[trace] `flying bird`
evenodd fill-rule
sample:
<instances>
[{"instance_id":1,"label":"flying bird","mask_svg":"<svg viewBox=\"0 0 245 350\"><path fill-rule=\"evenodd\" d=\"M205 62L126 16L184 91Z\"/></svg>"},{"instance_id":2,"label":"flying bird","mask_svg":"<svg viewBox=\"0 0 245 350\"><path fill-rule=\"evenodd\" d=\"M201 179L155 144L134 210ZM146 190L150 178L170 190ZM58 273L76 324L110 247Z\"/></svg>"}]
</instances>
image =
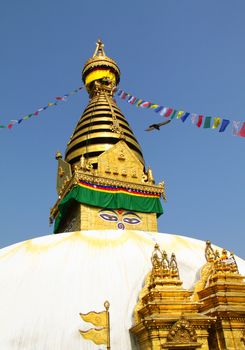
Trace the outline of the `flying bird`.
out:
<instances>
[{"instance_id":1,"label":"flying bird","mask_svg":"<svg viewBox=\"0 0 245 350\"><path fill-rule=\"evenodd\" d=\"M151 125L146 129L144 130L147 131L151 131L155 129L158 130L160 130L160 127L166 124L170 123L171 120L167 120L165 121L157 124L153 124Z\"/></svg>"}]
</instances>

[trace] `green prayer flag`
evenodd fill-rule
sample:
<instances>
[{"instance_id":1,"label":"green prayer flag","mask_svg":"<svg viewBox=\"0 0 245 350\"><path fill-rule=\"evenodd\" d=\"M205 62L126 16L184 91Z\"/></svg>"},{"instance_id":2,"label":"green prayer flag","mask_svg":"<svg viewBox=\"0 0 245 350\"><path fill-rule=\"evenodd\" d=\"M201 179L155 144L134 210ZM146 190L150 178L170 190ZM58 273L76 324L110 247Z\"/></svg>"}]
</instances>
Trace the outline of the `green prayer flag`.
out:
<instances>
[{"instance_id":1,"label":"green prayer flag","mask_svg":"<svg viewBox=\"0 0 245 350\"><path fill-rule=\"evenodd\" d=\"M177 111L178 110L173 110L172 115L171 113L170 119L171 119L175 118Z\"/></svg>"},{"instance_id":2,"label":"green prayer flag","mask_svg":"<svg viewBox=\"0 0 245 350\"><path fill-rule=\"evenodd\" d=\"M211 116L206 116L204 123L204 124L203 128L210 128L211 126Z\"/></svg>"}]
</instances>

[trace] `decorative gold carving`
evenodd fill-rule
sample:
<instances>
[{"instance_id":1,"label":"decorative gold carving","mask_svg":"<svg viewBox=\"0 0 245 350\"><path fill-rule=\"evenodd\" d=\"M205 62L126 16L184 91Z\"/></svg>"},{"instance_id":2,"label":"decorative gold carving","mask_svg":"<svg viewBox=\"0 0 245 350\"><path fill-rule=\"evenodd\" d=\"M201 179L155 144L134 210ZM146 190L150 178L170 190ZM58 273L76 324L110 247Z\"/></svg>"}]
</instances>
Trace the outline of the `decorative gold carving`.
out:
<instances>
[{"instance_id":1,"label":"decorative gold carving","mask_svg":"<svg viewBox=\"0 0 245 350\"><path fill-rule=\"evenodd\" d=\"M118 168L116 167L114 167L113 172L113 174L118 175L119 171L118 173Z\"/></svg>"},{"instance_id":2,"label":"decorative gold carving","mask_svg":"<svg viewBox=\"0 0 245 350\"><path fill-rule=\"evenodd\" d=\"M104 45L102 41L100 40L102 39L98 39L98 41L96 43L96 48L92 57L99 56L105 56L104 47Z\"/></svg>"},{"instance_id":3,"label":"decorative gold carving","mask_svg":"<svg viewBox=\"0 0 245 350\"><path fill-rule=\"evenodd\" d=\"M124 152L123 148L122 150L121 148L120 153L118 157L118 160L124 160L122 161L126 160Z\"/></svg>"},{"instance_id":4,"label":"decorative gold carving","mask_svg":"<svg viewBox=\"0 0 245 350\"><path fill-rule=\"evenodd\" d=\"M245 329L244 327L242 334L241 340L244 344L245 346Z\"/></svg>"},{"instance_id":5,"label":"decorative gold carving","mask_svg":"<svg viewBox=\"0 0 245 350\"><path fill-rule=\"evenodd\" d=\"M137 175L136 170L132 170L132 178L137 178Z\"/></svg>"},{"instance_id":6,"label":"decorative gold carving","mask_svg":"<svg viewBox=\"0 0 245 350\"><path fill-rule=\"evenodd\" d=\"M199 292L204 289L212 283L214 277L218 274L223 274L230 275L239 274L239 272L235 257L232 251L229 256L226 249L222 249L221 255L218 250L213 251L210 240L206 241L205 253L205 257L207 262L201 269L200 275L200 279L195 284L193 296L193 300L199 300L198 293Z\"/></svg>"},{"instance_id":7,"label":"decorative gold carving","mask_svg":"<svg viewBox=\"0 0 245 350\"><path fill-rule=\"evenodd\" d=\"M86 161L84 156L82 153L82 156L80 158L80 169L84 171L86 171Z\"/></svg>"},{"instance_id":8,"label":"decorative gold carving","mask_svg":"<svg viewBox=\"0 0 245 350\"><path fill-rule=\"evenodd\" d=\"M155 181L153 175L152 169L149 167L147 171L147 177L149 182L153 184L155 183Z\"/></svg>"},{"instance_id":9,"label":"decorative gold carving","mask_svg":"<svg viewBox=\"0 0 245 350\"><path fill-rule=\"evenodd\" d=\"M197 341L197 335L195 330L191 323L186 319L182 316L171 328L168 334L166 343L162 345L162 348L166 348L170 349L172 348L177 349L175 348L188 349L195 349L201 347L202 344L198 344Z\"/></svg>"},{"instance_id":10,"label":"decorative gold carving","mask_svg":"<svg viewBox=\"0 0 245 350\"><path fill-rule=\"evenodd\" d=\"M135 334L139 342L140 349L187 349L196 349L201 347L205 350L212 350L208 348L208 329L214 321L214 318L204 315L198 313L201 303L192 301L191 296L192 292L182 288L182 283L179 278L179 272L176 258L174 253L168 259L168 254L160 249L159 245L155 244L151 259L152 268L150 273L148 273L144 286L139 296L139 300L134 310L134 316L135 324L130 331Z\"/></svg>"},{"instance_id":11,"label":"decorative gold carving","mask_svg":"<svg viewBox=\"0 0 245 350\"><path fill-rule=\"evenodd\" d=\"M127 175L127 171L124 169L123 168L121 175L122 173L122 176L126 177Z\"/></svg>"},{"instance_id":12,"label":"decorative gold carving","mask_svg":"<svg viewBox=\"0 0 245 350\"><path fill-rule=\"evenodd\" d=\"M205 255L205 257L207 262L213 262L215 259L215 254L213 248L211 247L211 243L208 239L206 242Z\"/></svg>"},{"instance_id":13,"label":"decorative gold carving","mask_svg":"<svg viewBox=\"0 0 245 350\"><path fill-rule=\"evenodd\" d=\"M57 151L56 154L55 158L57 159L55 160L62 159L62 153L59 151Z\"/></svg>"},{"instance_id":14,"label":"decorative gold carving","mask_svg":"<svg viewBox=\"0 0 245 350\"><path fill-rule=\"evenodd\" d=\"M68 163L63 160L60 152L57 152L56 154L56 158L58 161L57 179L56 182L56 188L58 195L62 195L61 194L69 181L72 177L71 167L69 163Z\"/></svg>"},{"instance_id":15,"label":"decorative gold carving","mask_svg":"<svg viewBox=\"0 0 245 350\"><path fill-rule=\"evenodd\" d=\"M169 265L170 276L173 277L179 278L179 271L177 263L175 254L173 253L172 253Z\"/></svg>"},{"instance_id":16,"label":"decorative gold carving","mask_svg":"<svg viewBox=\"0 0 245 350\"><path fill-rule=\"evenodd\" d=\"M58 175L61 177L63 177L65 173L62 167L60 166L58 169Z\"/></svg>"},{"instance_id":17,"label":"decorative gold carving","mask_svg":"<svg viewBox=\"0 0 245 350\"><path fill-rule=\"evenodd\" d=\"M110 165L106 166L105 171L105 173L109 173L107 174L111 173L111 170L109 166Z\"/></svg>"}]
</instances>

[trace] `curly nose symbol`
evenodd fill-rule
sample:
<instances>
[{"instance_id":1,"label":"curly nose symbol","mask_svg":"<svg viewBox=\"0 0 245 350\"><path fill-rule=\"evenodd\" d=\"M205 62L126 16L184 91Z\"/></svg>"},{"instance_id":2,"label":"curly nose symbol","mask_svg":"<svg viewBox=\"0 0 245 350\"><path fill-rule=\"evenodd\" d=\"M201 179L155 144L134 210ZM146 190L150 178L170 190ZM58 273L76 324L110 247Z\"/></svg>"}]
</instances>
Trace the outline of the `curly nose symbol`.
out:
<instances>
[{"instance_id":1,"label":"curly nose symbol","mask_svg":"<svg viewBox=\"0 0 245 350\"><path fill-rule=\"evenodd\" d=\"M119 229L124 230L125 228L124 224L122 222L118 222L117 226L118 228Z\"/></svg>"}]
</instances>

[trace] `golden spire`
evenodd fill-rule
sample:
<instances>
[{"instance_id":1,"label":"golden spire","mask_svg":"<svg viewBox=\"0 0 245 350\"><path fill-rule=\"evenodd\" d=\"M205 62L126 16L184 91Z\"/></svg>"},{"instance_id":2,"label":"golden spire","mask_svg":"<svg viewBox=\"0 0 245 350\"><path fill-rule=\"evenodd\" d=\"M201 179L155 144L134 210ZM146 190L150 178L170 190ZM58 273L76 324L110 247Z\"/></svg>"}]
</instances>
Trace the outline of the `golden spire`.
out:
<instances>
[{"instance_id":1,"label":"golden spire","mask_svg":"<svg viewBox=\"0 0 245 350\"><path fill-rule=\"evenodd\" d=\"M65 160L72 165L79 164L81 156L85 158L86 162L90 162L95 170L97 167L99 155L106 151L121 140L123 140L133 152L144 166L144 161L141 149L126 119L118 107L113 97L115 89L120 79L120 72L119 68L114 60L105 55L104 45L100 39L97 42L95 51L92 57L88 59L84 66L82 73L82 79L90 96L90 100L88 105L85 109L75 129L66 149Z\"/></svg>"}]
</instances>

